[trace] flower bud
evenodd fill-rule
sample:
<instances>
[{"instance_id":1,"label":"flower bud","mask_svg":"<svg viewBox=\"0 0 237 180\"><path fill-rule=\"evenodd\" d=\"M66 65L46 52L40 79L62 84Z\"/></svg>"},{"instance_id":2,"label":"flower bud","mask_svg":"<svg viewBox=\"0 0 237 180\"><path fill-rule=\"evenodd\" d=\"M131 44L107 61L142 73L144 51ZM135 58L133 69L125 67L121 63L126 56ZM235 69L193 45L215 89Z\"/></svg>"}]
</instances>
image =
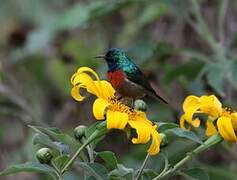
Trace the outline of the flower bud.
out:
<instances>
[{"instance_id":1,"label":"flower bud","mask_svg":"<svg viewBox=\"0 0 237 180\"><path fill-rule=\"evenodd\" d=\"M147 109L147 103L146 105L145 101L139 99L135 101L134 108L137 110L145 112Z\"/></svg>"},{"instance_id":2,"label":"flower bud","mask_svg":"<svg viewBox=\"0 0 237 180\"><path fill-rule=\"evenodd\" d=\"M79 140L81 140L81 138L85 136L85 134L87 127L83 125L81 125L77 127L74 129L74 137Z\"/></svg>"},{"instance_id":3,"label":"flower bud","mask_svg":"<svg viewBox=\"0 0 237 180\"><path fill-rule=\"evenodd\" d=\"M168 143L168 139L166 135L167 134L161 133L160 134L161 142L161 146L166 146Z\"/></svg>"},{"instance_id":4,"label":"flower bud","mask_svg":"<svg viewBox=\"0 0 237 180\"><path fill-rule=\"evenodd\" d=\"M47 164L50 163L51 159L53 158L52 151L51 149L47 148L43 148L39 149L36 153L36 156L39 162L43 164Z\"/></svg>"}]
</instances>

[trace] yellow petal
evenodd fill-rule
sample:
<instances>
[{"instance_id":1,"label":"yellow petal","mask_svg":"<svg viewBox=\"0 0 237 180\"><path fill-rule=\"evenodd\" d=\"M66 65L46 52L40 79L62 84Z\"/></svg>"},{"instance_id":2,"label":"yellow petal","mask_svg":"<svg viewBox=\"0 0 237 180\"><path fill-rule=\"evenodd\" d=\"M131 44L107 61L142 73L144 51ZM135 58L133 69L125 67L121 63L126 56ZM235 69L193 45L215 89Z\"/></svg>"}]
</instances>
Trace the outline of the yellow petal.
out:
<instances>
[{"instance_id":1,"label":"yellow petal","mask_svg":"<svg viewBox=\"0 0 237 180\"><path fill-rule=\"evenodd\" d=\"M96 85L101 91L99 95L101 96L99 97L106 98L106 99L113 96L115 92L115 91L110 83L106 81L101 81L99 77L96 72L91 69L87 67L82 67L78 69L77 73L90 72L96 79L96 81L94 81ZM90 93L96 94L94 92L94 91L91 92L90 89L88 89ZM98 93L97 96L98 98Z\"/></svg>"},{"instance_id":2,"label":"yellow petal","mask_svg":"<svg viewBox=\"0 0 237 180\"><path fill-rule=\"evenodd\" d=\"M136 144L141 143L143 144L148 142L150 139L151 134L150 131L152 126L149 126L145 123L137 121L128 121L129 125L134 129L136 130L137 136L136 138L132 138L132 143Z\"/></svg>"},{"instance_id":3,"label":"yellow petal","mask_svg":"<svg viewBox=\"0 0 237 180\"><path fill-rule=\"evenodd\" d=\"M179 122L180 123L180 127L184 129L186 129L185 124L185 117L186 116L182 115Z\"/></svg>"},{"instance_id":4,"label":"yellow petal","mask_svg":"<svg viewBox=\"0 0 237 180\"><path fill-rule=\"evenodd\" d=\"M206 130L206 134L207 136L211 136L217 133L217 132L216 128L211 120L207 120L206 123L206 128L207 126Z\"/></svg>"},{"instance_id":5,"label":"yellow petal","mask_svg":"<svg viewBox=\"0 0 237 180\"><path fill-rule=\"evenodd\" d=\"M100 97L108 100L109 98L114 97L115 91L115 90L112 86L108 81L103 80L101 81L94 81L94 82L98 88L99 87L101 90Z\"/></svg>"},{"instance_id":6,"label":"yellow petal","mask_svg":"<svg viewBox=\"0 0 237 180\"><path fill-rule=\"evenodd\" d=\"M90 68L86 67L80 67L77 71L78 74L85 72L89 72L93 75L94 75L97 81L101 80L99 78L99 77L95 71Z\"/></svg>"},{"instance_id":7,"label":"yellow petal","mask_svg":"<svg viewBox=\"0 0 237 180\"><path fill-rule=\"evenodd\" d=\"M237 141L237 138L234 130L233 127L231 120L231 118L227 117L221 117L217 120L217 124L218 130L221 135L225 140L230 141L232 142Z\"/></svg>"},{"instance_id":8,"label":"yellow petal","mask_svg":"<svg viewBox=\"0 0 237 180\"><path fill-rule=\"evenodd\" d=\"M80 90L80 86L78 85L79 86L74 86L71 90L71 95L74 99L78 101L82 101L84 98L85 97L81 96L79 90Z\"/></svg>"},{"instance_id":9,"label":"yellow petal","mask_svg":"<svg viewBox=\"0 0 237 180\"><path fill-rule=\"evenodd\" d=\"M191 128L186 128L185 126L185 122L186 122L193 126L193 127L197 127L196 128L200 126L200 119L196 118L195 119L190 121L191 120L187 120L185 119L185 115L182 115L180 119L180 127L184 129L189 129Z\"/></svg>"},{"instance_id":10,"label":"yellow petal","mask_svg":"<svg viewBox=\"0 0 237 180\"><path fill-rule=\"evenodd\" d=\"M193 114L197 112L200 107L200 105L199 98L195 96L188 96L184 101L183 105L183 109L185 113L185 119L190 122L191 125L192 122Z\"/></svg>"},{"instance_id":11,"label":"yellow petal","mask_svg":"<svg viewBox=\"0 0 237 180\"><path fill-rule=\"evenodd\" d=\"M231 114L231 119L234 130L237 131L237 112Z\"/></svg>"},{"instance_id":12,"label":"yellow petal","mask_svg":"<svg viewBox=\"0 0 237 180\"><path fill-rule=\"evenodd\" d=\"M200 99L200 111L209 115L213 117L217 117L221 115L222 111L222 105L220 101L218 100L216 96L212 95L210 96L202 96Z\"/></svg>"},{"instance_id":13,"label":"yellow petal","mask_svg":"<svg viewBox=\"0 0 237 180\"><path fill-rule=\"evenodd\" d=\"M153 128L151 132L152 140L152 142L147 152L151 155L155 155L155 154L159 153L160 149L161 139L159 134L156 130L156 126L153 126Z\"/></svg>"},{"instance_id":14,"label":"yellow petal","mask_svg":"<svg viewBox=\"0 0 237 180\"><path fill-rule=\"evenodd\" d=\"M99 98L95 100L93 104L93 113L95 117L97 120L101 120L105 119L105 112L106 108L110 105L110 103L103 99Z\"/></svg>"},{"instance_id":15,"label":"yellow petal","mask_svg":"<svg viewBox=\"0 0 237 180\"><path fill-rule=\"evenodd\" d=\"M197 127L196 128L200 126L200 119L199 118L195 118L192 122L191 124L193 127Z\"/></svg>"},{"instance_id":16,"label":"yellow petal","mask_svg":"<svg viewBox=\"0 0 237 180\"><path fill-rule=\"evenodd\" d=\"M199 103L199 97L191 95L191 96L186 97L183 104L183 108L184 112L188 111L191 107L192 110L192 108L197 106Z\"/></svg>"},{"instance_id":17,"label":"yellow petal","mask_svg":"<svg viewBox=\"0 0 237 180\"><path fill-rule=\"evenodd\" d=\"M98 97L100 97L100 89L98 88L93 80L88 74L84 73L79 73L81 74L77 74L72 81L72 83L74 86L79 85L87 89L87 91L97 96Z\"/></svg>"},{"instance_id":18,"label":"yellow petal","mask_svg":"<svg viewBox=\"0 0 237 180\"><path fill-rule=\"evenodd\" d=\"M128 114L115 111L112 111L108 109L107 112L107 128L110 129L114 128L115 129L124 129L128 121Z\"/></svg>"},{"instance_id":19,"label":"yellow petal","mask_svg":"<svg viewBox=\"0 0 237 180\"><path fill-rule=\"evenodd\" d=\"M136 115L134 118L135 121L139 121L148 125L152 125L152 122L147 119L146 115L147 114L141 111L136 111L135 109Z\"/></svg>"}]
</instances>

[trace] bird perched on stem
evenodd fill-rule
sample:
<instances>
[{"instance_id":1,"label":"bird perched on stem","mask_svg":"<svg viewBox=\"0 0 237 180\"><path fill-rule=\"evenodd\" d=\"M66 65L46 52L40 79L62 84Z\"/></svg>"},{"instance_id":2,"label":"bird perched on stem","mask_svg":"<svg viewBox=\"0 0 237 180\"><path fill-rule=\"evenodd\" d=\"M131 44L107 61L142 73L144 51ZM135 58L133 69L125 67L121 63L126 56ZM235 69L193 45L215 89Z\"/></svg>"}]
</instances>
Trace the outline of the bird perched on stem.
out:
<instances>
[{"instance_id":1,"label":"bird perched on stem","mask_svg":"<svg viewBox=\"0 0 237 180\"><path fill-rule=\"evenodd\" d=\"M133 61L132 59L128 57L124 50L116 48L112 48L108 50L108 52L104 55L99 55L95 57L98 58L104 58L108 66L107 76L108 80L112 85L117 92L123 97L132 98L133 101L138 98L141 98L147 95L160 99L162 101L167 104L167 101L157 94L150 84L147 79L142 72L138 67Z\"/></svg>"}]
</instances>

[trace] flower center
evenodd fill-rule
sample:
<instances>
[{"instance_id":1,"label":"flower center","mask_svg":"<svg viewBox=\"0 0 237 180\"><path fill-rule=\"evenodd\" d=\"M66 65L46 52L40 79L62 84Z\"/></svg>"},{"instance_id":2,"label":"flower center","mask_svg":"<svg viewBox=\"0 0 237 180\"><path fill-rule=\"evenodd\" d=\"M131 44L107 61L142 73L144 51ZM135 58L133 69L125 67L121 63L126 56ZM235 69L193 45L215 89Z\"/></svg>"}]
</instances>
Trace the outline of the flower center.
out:
<instances>
[{"instance_id":1,"label":"flower center","mask_svg":"<svg viewBox=\"0 0 237 180\"><path fill-rule=\"evenodd\" d=\"M131 108L119 101L116 97L113 97L108 100L110 104L111 104L110 109L116 111L123 113L127 113L132 119L136 114L135 110Z\"/></svg>"},{"instance_id":2,"label":"flower center","mask_svg":"<svg viewBox=\"0 0 237 180\"><path fill-rule=\"evenodd\" d=\"M229 107L226 107L222 109L222 116L230 117L232 112L234 111Z\"/></svg>"}]
</instances>

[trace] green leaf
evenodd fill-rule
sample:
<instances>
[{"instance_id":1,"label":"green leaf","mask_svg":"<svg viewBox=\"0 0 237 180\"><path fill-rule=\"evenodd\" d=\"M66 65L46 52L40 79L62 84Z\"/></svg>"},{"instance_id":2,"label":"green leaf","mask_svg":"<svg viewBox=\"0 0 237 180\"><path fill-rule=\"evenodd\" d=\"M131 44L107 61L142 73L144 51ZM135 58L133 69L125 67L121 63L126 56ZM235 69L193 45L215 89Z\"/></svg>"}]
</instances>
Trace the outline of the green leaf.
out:
<instances>
[{"instance_id":1,"label":"green leaf","mask_svg":"<svg viewBox=\"0 0 237 180\"><path fill-rule=\"evenodd\" d=\"M172 123L161 122L157 123L158 127L158 131L161 132L165 131L166 130L174 128L178 128L179 127L178 124Z\"/></svg>"},{"instance_id":2,"label":"green leaf","mask_svg":"<svg viewBox=\"0 0 237 180\"><path fill-rule=\"evenodd\" d=\"M48 136L44 134L36 133L33 137L33 143L34 145L38 144L54 149L60 151L58 148L58 147Z\"/></svg>"},{"instance_id":3,"label":"green leaf","mask_svg":"<svg viewBox=\"0 0 237 180\"><path fill-rule=\"evenodd\" d=\"M78 149L81 145L80 143L73 138L66 134L63 134L59 129L55 128L46 128L35 126L28 126L30 127L34 130L39 133L42 133L48 135L49 137L55 141L63 142L64 144L68 144L74 151Z\"/></svg>"},{"instance_id":4,"label":"green leaf","mask_svg":"<svg viewBox=\"0 0 237 180\"><path fill-rule=\"evenodd\" d=\"M61 155L61 156L56 157L53 161L57 168L61 171L65 165L69 160L70 159L69 156L65 155Z\"/></svg>"},{"instance_id":5,"label":"green leaf","mask_svg":"<svg viewBox=\"0 0 237 180\"><path fill-rule=\"evenodd\" d=\"M96 163L90 163L78 162L77 165L78 165L85 170L92 176L96 178L98 180L107 180L109 179L108 175L108 171L103 165Z\"/></svg>"},{"instance_id":6,"label":"green leaf","mask_svg":"<svg viewBox=\"0 0 237 180\"><path fill-rule=\"evenodd\" d=\"M110 151L104 151L102 152L98 152L98 156L99 156L109 165L114 169L117 168L117 161L116 157L114 153Z\"/></svg>"},{"instance_id":7,"label":"green leaf","mask_svg":"<svg viewBox=\"0 0 237 180\"><path fill-rule=\"evenodd\" d=\"M190 169L183 171L184 174L194 179L195 180L209 180L209 176L208 175L203 169L199 168L193 168L191 169ZM191 178L186 178L189 179Z\"/></svg>"},{"instance_id":8,"label":"green leaf","mask_svg":"<svg viewBox=\"0 0 237 180\"><path fill-rule=\"evenodd\" d=\"M73 152L75 152L80 146L81 148L81 143L70 136L61 132L59 129L55 128L46 128L35 126L28 126L31 128L35 131L42 134L45 134L51 138L52 140L62 142L64 144L69 145ZM84 160L86 157L85 153L81 152L80 155Z\"/></svg>"},{"instance_id":9,"label":"green leaf","mask_svg":"<svg viewBox=\"0 0 237 180\"><path fill-rule=\"evenodd\" d=\"M222 63L211 63L213 64L209 64L206 66L207 70L206 69L207 75L207 80L209 85L218 93L222 96L224 96L225 95L224 90L224 81L227 65Z\"/></svg>"},{"instance_id":10,"label":"green leaf","mask_svg":"<svg viewBox=\"0 0 237 180\"><path fill-rule=\"evenodd\" d=\"M35 162L27 162L27 163L15 165L13 165L9 167L0 173L0 176L4 176L13 174L21 172L31 172L42 173L47 174L55 178L57 177L57 176L54 169L53 168L49 166L44 164L45 165Z\"/></svg>"},{"instance_id":11,"label":"green leaf","mask_svg":"<svg viewBox=\"0 0 237 180\"><path fill-rule=\"evenodd\" d=\"M122 164L118 164L117 167L117 169L112 170L109 174L110 178L121 177L126 179L127 180L131 180L133 179L133 175L134 171L132 168L127 168L123 165Z\"/></svg>"},{"instance_id":12,"label":"green leaf","mask_svg":"<svg viewBox=\"0 0 237 180\"><path fill-rule=\"evenodd\" d=\"M201 140L194 132L182 129L183 128L175 128L167 130L168 133L172 133L179 137L187 138L188 139L198 143L201 144L203 143Z\"/></svg>"},{"instance_id":13,"label":"green leaf","mask_svg":"<svg viewBox=\"0 0 237 180\"><path fill-rule=\"evenodd\" d=\"M86 138L88 138L94 133L97 128L101 123L102 122L97 122L93 124L87 128L85 134ZM92 142L91 141L90 146L93 150L99 142L105 137L103 136L100 137L96 139Z\"/></svg>"},{"instance_id":14,"label":"green leaf","mask_svg":"<svg viewBox=\"0 0 237 180\"><path fill-rule=\"evenodd\" d=\"M60 142L56 142L56 140L54 143L57 147L60 153L62 154L69 155L70 153L70 147L67 145Z\"/></svg>"}]
</instances>

